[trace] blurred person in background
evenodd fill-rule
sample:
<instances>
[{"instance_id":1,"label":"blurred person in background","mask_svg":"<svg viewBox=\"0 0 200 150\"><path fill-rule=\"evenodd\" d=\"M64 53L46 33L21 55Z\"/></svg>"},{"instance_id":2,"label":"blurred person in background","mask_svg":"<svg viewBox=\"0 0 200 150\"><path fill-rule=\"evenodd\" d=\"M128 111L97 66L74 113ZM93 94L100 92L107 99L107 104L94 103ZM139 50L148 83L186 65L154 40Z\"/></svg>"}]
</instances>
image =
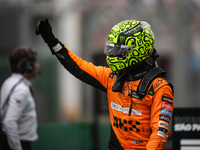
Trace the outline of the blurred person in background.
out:
<instances>
[{"instance_id":1,"label":"blurred person in background","mask_svg":"<svg viewBox=\"0 0 200 150\"><path fill-rule=\"evenodd\" d=\"M80 80L97 88L107 93L110 117L111 129L111 133L108 146L108 150L126 150L130 149L137 150L161 150L168 139L168 131L174 105L173 94L173 86L164 79L166 72L158 66L156 61L158 55L154 47L154 36L149 24L145 21L127 20L121 22L113 26L108 36L108 40L105 45L105 53L107 56L107 61L109 68L101 66L96 66L89 62L83 60L73 53L56 38L52 32L52 28L47 19L38 22L38 25L36 29L36 35L40 34L49 47L53 55L55 55L62 65L73 75Z\"/></svg>"},{"instance_id":2,"label":"blurred person in background","mask_svg":"<svg viewBox=\"0 0 200 150\"><path fill-rule=\"evenodd\" d=\"M11 53L9 58L10 62L11 72L12 72L11 76L6 79L2 85L1 89L0 102L1 131L0 134L0 150L31 150L31 143L38 138L37 131L37 120L36 111L33 92L31 86L30 80L35 77L38 73L39 69L39 64L36 50L23 46L21 46L14 49Z\"/></svg>"}]
</instances>

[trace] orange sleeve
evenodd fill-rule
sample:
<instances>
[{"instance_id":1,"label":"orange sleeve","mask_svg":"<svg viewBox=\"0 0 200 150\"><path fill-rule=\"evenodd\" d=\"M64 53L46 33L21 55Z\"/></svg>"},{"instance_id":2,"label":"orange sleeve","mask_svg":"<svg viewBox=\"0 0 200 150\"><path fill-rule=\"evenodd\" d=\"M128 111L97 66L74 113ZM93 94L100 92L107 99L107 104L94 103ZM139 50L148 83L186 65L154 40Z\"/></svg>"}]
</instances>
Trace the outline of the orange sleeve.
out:
<instances>
[{"instance_id":1,"label":"orange sleeve","mask_svg":"<svg viewBox=\"0 0 200 150\"><path fill-rule=\"evenodd\" d=\"M89 75L93 77L97 80L105 87L107 86L107 82L110 72L111 74L111 70L112 69L108 68L101 66L95 66L93 63L85 61L86 60L83 60L79 57L67 49L70 57L71 57L74 62L78 65L80 69L87 73Z\"/></svg>"},{"instance_id":2,"label":"orange sleeve","mask_svg":"<svg viewBox=\"0 0 200 150\"><path fill-rule=\"evenodd\" d=\"M169 124L171 119L172 113L174 107L173 92L170 86L166 84L164 85L163 85L154 93L153 98L151 109L151 114L150 127L152 131L152 133L147 144L146 149L147 150L162 150L162 149L164 145L167 141L168 137Z\"/></svg>"},{"instance_id":3,"label":"orange sleeve","mask_svg":"<svg viewBox=\"0 0 200 150\"><path fill-rule=\"evenodd\" d=\"M65 46L61 43L60 42L61 48L61 49L55 53L55 54L57 58L66 70L67 70L78 79L92 86L105 92L107 92L107 84L109 76L112 71L111 69L106 67L100 66L96 66L92 63L84 60L79 57L72 52Z\"/></svg>"}]
</instances>

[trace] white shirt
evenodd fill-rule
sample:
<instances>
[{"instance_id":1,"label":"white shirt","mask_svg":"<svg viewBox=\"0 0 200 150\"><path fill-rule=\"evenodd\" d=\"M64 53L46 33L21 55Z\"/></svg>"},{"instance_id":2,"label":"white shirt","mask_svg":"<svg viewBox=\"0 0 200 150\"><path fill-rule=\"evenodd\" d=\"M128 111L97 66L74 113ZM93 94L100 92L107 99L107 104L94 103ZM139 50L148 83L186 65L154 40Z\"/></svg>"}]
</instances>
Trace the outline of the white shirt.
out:
<instances>
[{"instance_id":1,"label":"white shirt","mask_svg":"<svg viewBox=\"0 0 200 150\"><path fill-rule=\"evenodd\" d=\"M4 110L1 109L1 114L5 114L3 121L3 132L4 130L7 136L9 145L12 150L22 150L20 140L29 141L34 141L38 138L37 131L37 119L35 107L35 103L30 91L29 86L32 86L31 85L30 81L25 78L21 75L19 74L13 73L10 77L5 80L1 88L0 103L1 108L6 100L13 86L14 86L22 77L23 79L15 88L10 96L9 101L7 108Z\"/></svg>"}]
</instances>

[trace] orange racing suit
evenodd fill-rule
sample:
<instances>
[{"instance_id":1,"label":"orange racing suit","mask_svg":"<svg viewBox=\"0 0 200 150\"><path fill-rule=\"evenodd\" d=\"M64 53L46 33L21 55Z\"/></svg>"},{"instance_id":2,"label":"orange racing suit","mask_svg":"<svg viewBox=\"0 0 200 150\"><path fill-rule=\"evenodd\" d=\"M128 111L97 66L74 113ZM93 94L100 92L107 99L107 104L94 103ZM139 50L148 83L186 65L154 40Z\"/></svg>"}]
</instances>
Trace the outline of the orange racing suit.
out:
<instances>
[{"instance_id":1,"label":"orange racing suit","mask_svg":"<svg viewBox=\"0 0 200 150\"><path fill-rule=\"evenodd\" d=\"M77 78L84 82L93 86L107 93L110 117L111 129L111 135L109 143L108 150L158 150L162 149L167 140L168 136L168 131L172 113L174 105L173 97L173 93L172 86L164 79L160 77L153 80L148 88L146 95L143 97L138 96L135 91L136 91L141 79L134 81L125 81L124 85L121 92L113 92L112 87L115 81L116 77L113 71L109 68L101 66L96 66L89 62L83 60L79 57L73 53L65 46L60 43L62 45L62 49L61 49L55 53L58 59L65 68L72 74ZM132 104L132 108L129 115L130 105Z\"/></svg>"}]
</instances>

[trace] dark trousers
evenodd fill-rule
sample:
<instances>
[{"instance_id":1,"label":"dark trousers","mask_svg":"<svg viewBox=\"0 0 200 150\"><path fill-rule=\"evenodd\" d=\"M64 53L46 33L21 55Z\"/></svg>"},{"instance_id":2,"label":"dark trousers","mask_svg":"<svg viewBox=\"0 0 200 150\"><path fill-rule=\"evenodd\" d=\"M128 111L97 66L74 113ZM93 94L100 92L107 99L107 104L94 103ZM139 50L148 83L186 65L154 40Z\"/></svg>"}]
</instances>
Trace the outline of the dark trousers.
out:
<instances>
[{"instance_id":1,"label":"dark trousers","mask_svg":"<svg viewBox=\"0 0 200 150\"><path fill-rule=\"evenodd\" d=\"M31 143L33 142L27 141L21 141L22 149L25 150L32 150Z\"/></svg>"},{"instance_id":2,"label":"dark trousers","mask_svg":"<svg viewBox=\"0 0 200 150\"><path fill-rule=\"evenodd\" d=\"M7 140L7 138L5 134L0 134L0 150L11 150L9 147ZM30 141L21 141L21 145L23 150L32 150L31 143Z\"/></svg>"}]
</instances>

